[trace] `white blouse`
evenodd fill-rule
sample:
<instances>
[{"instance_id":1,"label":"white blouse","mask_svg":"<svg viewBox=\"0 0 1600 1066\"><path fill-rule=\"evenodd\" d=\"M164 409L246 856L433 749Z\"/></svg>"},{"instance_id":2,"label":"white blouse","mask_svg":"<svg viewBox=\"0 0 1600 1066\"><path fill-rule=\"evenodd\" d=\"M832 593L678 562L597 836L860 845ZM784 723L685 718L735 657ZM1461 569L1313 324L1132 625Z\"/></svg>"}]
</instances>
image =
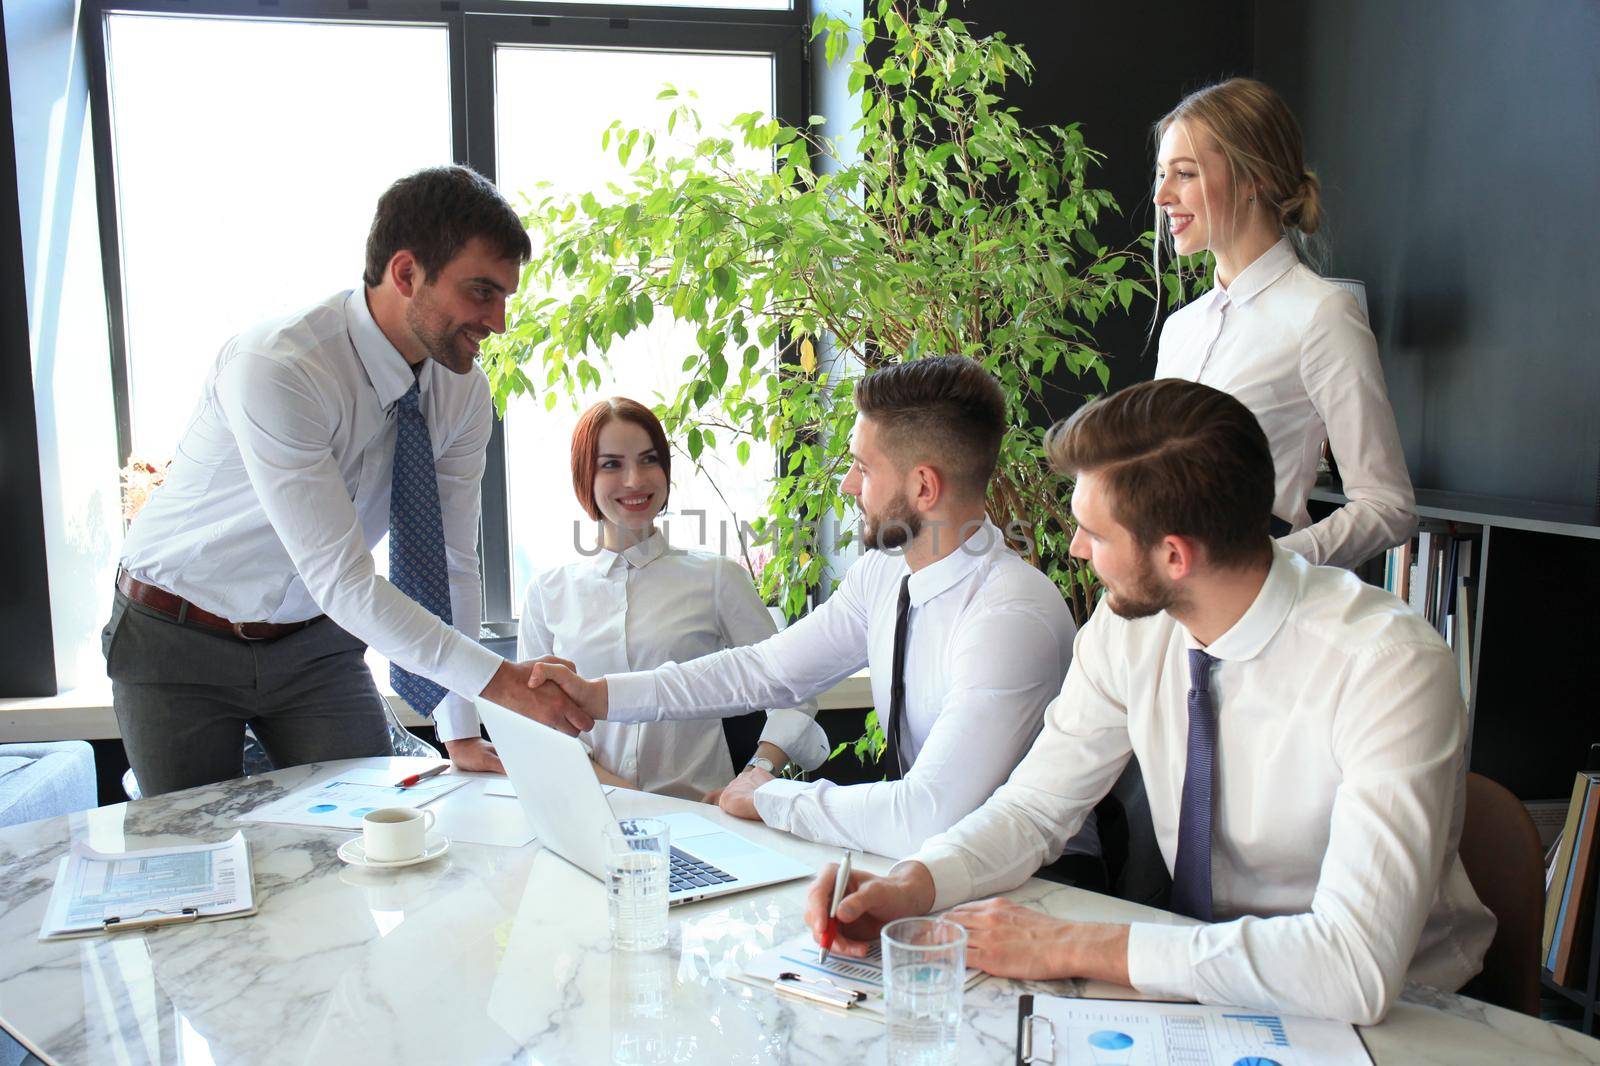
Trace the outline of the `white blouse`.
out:
<instances>
[{"instance_id":1,"label":"white blouse","mask_svg":"<svg viewBox=\"0 0 1600 1066\"><path fill-rule=\"evenodd\" d=\"M1352 567L1409 538L1416 528L1415 502L1373 335L1354 297L1301 264L1286 237L1240 272L1227 289L1220 285L1168 317L1160 338L1155 378L1181 378L1210 385L1236 397L1257 417L1270 444L1277 476L1273 513L1293 529L1280 543L1314 563ZM1349 503L1313 525L1306 507L1324 438L1330 442Z\"/></svg>"},{"instance_id":2,"label":"white blouse","mask_svg":"<svg viewBox=\"0 0 1600 1066\"><path fill-rule=\"evenodd\" d=\"M582 677L651 669L668 662L687 662L726 648L761 642L778 630L747 574L736 561L721 556L672 548L659 532L620 553L601 549L595 556L541 572L529 583L519 625L518 658L523 661L551 654L573 661ZM581 737L601 766L642 790L696 800L728 783L735 776L720 719L634 724L600 721ZM770 710L760 739L776 744L805 770L816 769L829 754L825 735L816 723L814 702L794 708Z\"/></svg>"}]
</instances>

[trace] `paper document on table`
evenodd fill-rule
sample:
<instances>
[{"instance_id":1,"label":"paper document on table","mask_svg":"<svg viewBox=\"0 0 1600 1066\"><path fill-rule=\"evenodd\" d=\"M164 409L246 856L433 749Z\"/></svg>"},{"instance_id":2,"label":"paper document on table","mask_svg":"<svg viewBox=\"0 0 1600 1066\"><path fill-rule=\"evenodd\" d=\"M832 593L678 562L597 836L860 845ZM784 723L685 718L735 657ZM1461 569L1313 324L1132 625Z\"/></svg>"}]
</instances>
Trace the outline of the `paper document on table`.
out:
<instances>
[{"instance_id":1,"label":"paper document on table","mask_svg":"<svg viewBox=\"0 0 1600 1066\"><path fill-rule=\"evenodd\" d=\"M105 854L78 842L61 862L40 932L40 940L179 922L239 916L254 912L253 883L248 846L241 831L225 842Z\"/></svg>"},{"instance_id":2,"label":"paper document on table","mask_svg":"<svg viewBox=\"0 0 1600 1066\"><path fill-rule=\"evenodd\" d=\"M747 964L742 971L732 975L736 980L771 990L775 980L787 973L794 974L800 982L828 982L820 987L862 992L867 997L858 1003L859 1009L881 1017L884 1012L884 977L880 943L874 943L867 956L858 958L831 952L826 963L821 960L818 946L809 932L776 946ZM969 989L987 976L982 971L968 967L963 988Z\"/></svg>"},{"instance_id":3,"label":"paper document on table","mask_svg":"<svg viewBox=\"0 0 1600 1066\"><path fill-rule=\"evenodd\" d=\"M1237 1008L1184 1004L1156 1004L1074 999L1048 995L1024 995L1018 1005L1020 1043L1015 1061L1019 1064L1121 1063L1147 1066L1371 1066L1371 1060L1355 1028L1346 1023Z\"/></svg>"},{"instance_id":4,"label":"paper document on table","mask_svg":"<svg viewBox=\"0 0 1600 1066\"><path fill-rule=\"evenodd\" d=\"M394 783L405 775L393 769L356 768L343 771L325 780L308 785L240 816L241 821L268 822L344 830L361 830L363 817L372 810L385 807L422 807L464 786L469 778L449 773L423 780L408 788L400 788Z\"/></svg>"}]
</instances>

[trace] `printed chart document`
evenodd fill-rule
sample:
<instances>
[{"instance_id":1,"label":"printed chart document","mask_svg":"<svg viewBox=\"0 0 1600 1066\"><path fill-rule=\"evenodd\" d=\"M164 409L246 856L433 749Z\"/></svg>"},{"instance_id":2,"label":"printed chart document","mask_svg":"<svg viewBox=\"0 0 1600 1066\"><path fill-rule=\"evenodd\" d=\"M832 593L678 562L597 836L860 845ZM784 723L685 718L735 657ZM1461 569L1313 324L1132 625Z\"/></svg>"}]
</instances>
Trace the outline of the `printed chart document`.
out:
<instances>
[{"instance_id":1,"label":"printed chart document","mask_svg":"<svg viewBox=\"0 0 1600 1066\"><path fill-rule=\"evenodd\" d=\"M868 955L859 959L831 952L825 965L821 960L818 946L809 933L804 933L769 950L746 965L743 971L732 975L738 981L772 990L775 980L785 973L794 973L802 980L830 982L834 987L864 992L867 997L855 1008L882 1018L885 1011L883 962L880 943L874 943ZM981 971L969 966L963 988L969 989L988 976Z\"/></svg>"},{"instance_id":2,"label":"printed chart document","mask_svg":"<svg viewBox=\"0 0 1600 1066\"><path fill-rule=\"evenodd\" d=\"M392 769L357 768L344 771L330 778L303 787L241 816L240 821L266 822L300 825L328 829L360 831L364 815L377 808L400 806L420 808L465 785L469 778L451 774L426 779L411 787L402 789L394 784L403 774Z\"/></svg>"},{"instance_id":3,"label":"printed chart document","mask_svg":"<svg viewBox=\"0 0 1600 1066\"><path fill-rule=\"evenodd\" d=\"M89 935L123 927L132 928L175 921L237 917L255 912L248 846L241 831L227 841L120 853L102 853L77 842L61 861L40 933L40 939Z\"/></svg>"},{"instance_id":4,"label":"printed chart document","mask_svg":"<svg viewBox=\"0 0 1600 1066\"><path fill-rule=\"evenodd\" d=\"M1029 995L1020 999L1017 1064L1115 1063L1134 1066L1371 1066L1371 1060L1354 1027L1349 1024L1245 1009L1188 1004L1157 1004L1075 999L1046 995Z\"/></svg>"}]
</instances>

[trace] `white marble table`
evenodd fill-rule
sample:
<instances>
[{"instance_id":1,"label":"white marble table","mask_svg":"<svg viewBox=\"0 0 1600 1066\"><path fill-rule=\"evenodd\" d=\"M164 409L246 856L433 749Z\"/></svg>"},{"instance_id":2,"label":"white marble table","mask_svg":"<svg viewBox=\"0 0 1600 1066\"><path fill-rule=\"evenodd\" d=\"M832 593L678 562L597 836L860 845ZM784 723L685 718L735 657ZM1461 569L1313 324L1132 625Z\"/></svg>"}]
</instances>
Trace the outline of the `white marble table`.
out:
<instances>
[{"instance_id":1,"label":"white marble table","mask_svg":"<svg viewBox=\"0 0 1600 1066\"><path fill-rule=\"evenodd\" d=\"M436 863L384 873L344 867L334 853L346 835L275 825L248 824L260 913L250 918L45 944L36 939L57 859L74 838L109 851L224 838L240 826L235 816L330 768L305 767L0 831L0 1024L46 1060L63 1063L382 1063L386 1066L432 1063L873 1063L885 1060L882 1024L784 999L725 978L767 947L800 932L804 881L675 908L668 950L642 956L609 951L603 887L534 844L522 850L458 844ZM1600 1041L1456 996L1412 988L1382 1025L1362 1031L1376 1063L1600 1063ZM967 994L960 1062L1011 1064L1018 983L990 979ZM829 862L834 852L682 801L618 791L611 799L620 814L690 808L808 862ZM1058 914L1107 919L1160 915L1107 897L1034 880L1014 894ZM1070 994L1071 983L1033 988ZM882 871L888 862L867 857L865 868Z\"/></svg>"}]
</instances>

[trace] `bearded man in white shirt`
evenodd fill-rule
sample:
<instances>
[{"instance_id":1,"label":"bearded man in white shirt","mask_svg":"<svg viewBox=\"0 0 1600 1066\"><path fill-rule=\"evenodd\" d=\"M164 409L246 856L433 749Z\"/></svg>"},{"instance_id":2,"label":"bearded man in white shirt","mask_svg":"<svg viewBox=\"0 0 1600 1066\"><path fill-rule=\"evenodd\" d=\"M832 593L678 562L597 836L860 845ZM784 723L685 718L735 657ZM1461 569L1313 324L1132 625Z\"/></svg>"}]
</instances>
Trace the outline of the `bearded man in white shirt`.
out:
<instances>
[{"instance_id":1,"label":"bearded man in white shirt","mask_svg":"<svg viewBox=\"0 0 1600 1066\"><path fill-rule=\"evenodd\" d=\"M476 547L481 481L492 424L491 391L474 358L481 340L505 328L505 305L531 248L517 215L491 183L465 167L439 167L402 177L380 199L367 244L363 284L292 316L256 326L228 342L216 360L162 486L132 523L125 541L112 615L102 637L121 735L143 793L152 795L238 776L246 723L278 766L390 752L386 710L363 659L368 644L393 662L395 689L434 722L453 762L461 769L503 771L492 747L483 741L470 697L480 694L571 734L593 724L572 708L553 708L527 687L528 666L507 662L478 644L481 597ZM390 581L376 573L371 548L390 533Z\"/></svg>"},{"instance_id":2,"label":"bearded man in white shirt","mask_svg":"<svg viewBox=\"0 0 1600 1066\"><path fill-rule=\"evenodd\" d=\"M1079 636L1071 669L1040 737L1007 783L982 807L882 877L856 873L838 912L843 934L833 949L861 955L885 922L1014 888L1076 827L1134 754L1140 759L1159 845L1174 878L1174 907L1205 925L1064 922L1002 899L957 906L950 914L969 930L968 959L990 973L1028 979L1083 977L1127 984L1149 993L1372 1024L1383 1018L1406 978L1453 991L1478 971L1495 922L1473 893L1457 854L1463 804L1465 716L1452 655L1434 630L1396 598L1345 571L1313 565L1269 539L1275 468L1261 427L1240 401L1207 386L1169 378L1145 383L1087 406L1051 433L1046 447L1056 468L1076 478L1071 507L1080 525L1071 550L1092 562L1107 595ZM834 875L830 867L810 890L806 920L819 937L826 925Z\"/></svg>"},{"instance_id":3,"label":"bearded man in white shirt","mask_svg":"<svg viewBox=\"0 0 1600 1066\"><path fill-rule=\"evenodd\" d=\"M714 717L803 703L867 665L887 744L884 781L846 786L781 779L772 765L750 765L717 798L724 810L813 840L896 857L910 853L981 804L1005 779L1037 734L1044 708L1067 670L1075 628L1063 599L1049 578L1017 555L985 514L985 498L1007 423L1006 398L992 375L968 357L919 359L879 370L857 383L851 466L841 488L857 499L862 513L862 545L871 550L848 570L838 589L815 610L772 638L686 662L586 682L558 663L538 663L533 677L557 682L586 714L616 723ZM1098 865L1098 839L1087 829L1070 849ZM1063 852L1064 838L1042 862Z\"/></svg>"}]
</instances>

